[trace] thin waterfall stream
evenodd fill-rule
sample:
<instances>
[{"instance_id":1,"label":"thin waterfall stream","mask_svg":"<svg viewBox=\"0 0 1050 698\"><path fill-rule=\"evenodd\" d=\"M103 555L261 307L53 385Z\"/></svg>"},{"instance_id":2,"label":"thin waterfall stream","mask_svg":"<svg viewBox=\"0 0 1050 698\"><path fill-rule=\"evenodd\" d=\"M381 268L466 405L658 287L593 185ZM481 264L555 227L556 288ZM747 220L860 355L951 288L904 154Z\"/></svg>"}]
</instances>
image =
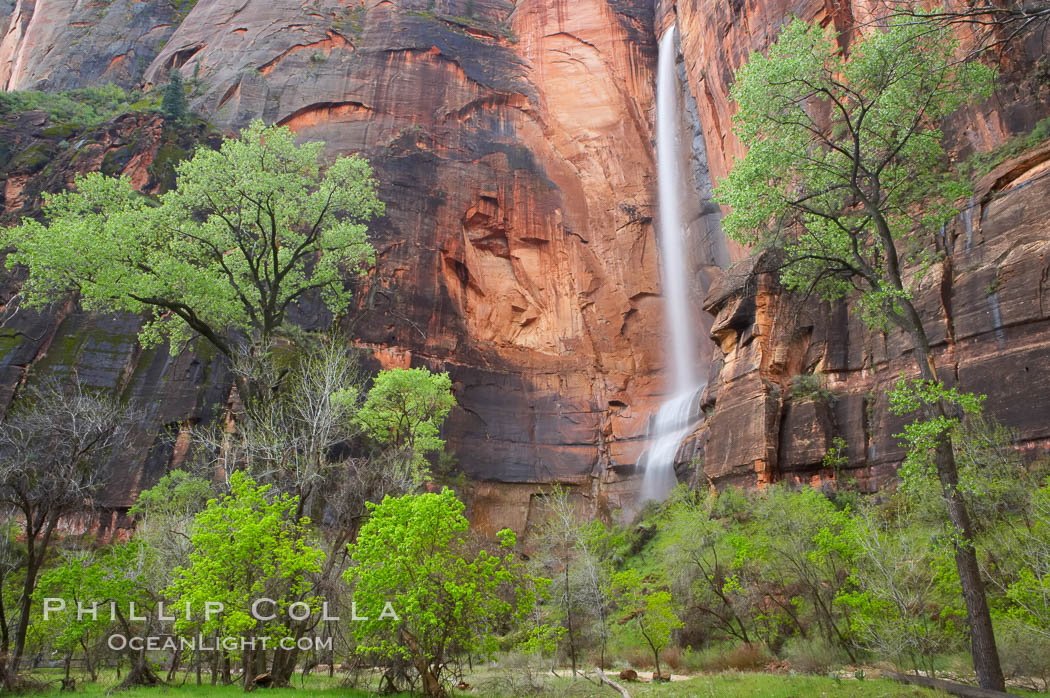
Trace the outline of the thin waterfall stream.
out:
<instances>
[{"instance_id":1,"label":"thin waterfall stream","mask_svg":"<svg viewBox=\"0 0 1050 698\"><path fill-rule=\"evenodd\" d=\"M685 231L683 226L679 158L682 138L679 123L679 87L675 64L675 29L672 25L660 39L657 78L656 138L658 189L658 235L661 249L666 320L670 339L669 397L663 403L650 427L650 446L643 455L644 471L640 501L665 499L677 482L674 466L681 443L697 426L700 416L699 403L705 384L697 375L697 345L690 307Z\"/></svg>"}]
</instances>

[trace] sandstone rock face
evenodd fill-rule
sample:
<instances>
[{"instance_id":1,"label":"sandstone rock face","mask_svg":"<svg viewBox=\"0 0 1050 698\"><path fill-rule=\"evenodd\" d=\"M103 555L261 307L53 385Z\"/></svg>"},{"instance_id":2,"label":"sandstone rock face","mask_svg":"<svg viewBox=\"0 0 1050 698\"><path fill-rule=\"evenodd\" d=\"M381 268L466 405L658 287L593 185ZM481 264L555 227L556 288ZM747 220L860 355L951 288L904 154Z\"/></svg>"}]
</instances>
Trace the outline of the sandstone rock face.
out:
<instances>
[{"instance_id":1,"label":"sandstone rock face","mask_svg":"<svg viewBox=\"0 0 1050 698\"><path fill-rule=\"evenodd\" d=\"M889 414L887 394L900 374L916 374L909 341L900 331L874 333L841 303L831 306L804 300L780 290L772 276L746 263L729 270L709 296L705 306L716 316L713 333L720 345L719 372L705 399L712 414L701 435L704 446L704 474L711 483L751 486L781 480L810 482L851 476L865 489L874 490L891 481L904 454L894 435L901 432L906 419ZM1048 274L1050 267L1050 143L1000 165L978 184L972 207L964 211L938 242L936 251L947 257L922 283L919 304L934 344L939 378L969 391L987 395L986 412L1017 431L1016 446L1033 459L1050 454L1050 375L1050 312ZM793 395L792 378L815 371L827 377L826 389L816 396ZM835 438L845 440L848 463L837 470L822 463Z\"/></svg>"},{"instance_id":2,"label":"sandstone rock face","mask_svg":"<svg viewBox=\"0 0 1050 698\"><path fill-rule=\"evenodd\" d=\"M905 421L888 413L885 393L901 373L915 373L906 338L896 331L885 337L870 331L843 305L832 308L786 294L750 260L735 267L713 286L704 305L713 316L712 337L719 348L704 403L710 417L699 434L705 480L713 484L754 486L781 480L812 481L841 476L821 463L836 437L847 440L848 474L872 490L891 480L903 453L895 437ZM1050 239L1047 212L1049 188L1045 146L1000 166L977 185L975 198L934 249L948 258L924 283L923 312L937 345L940 378L989 397L985 406L998 420L1019 429L1019 447L1036 456L1050 448L1050 397L1046 392L1047 371L1033 368L1048 361L1048 315L1043 299ZM844 50L872 17L880 5L870 1L778 0L714 3L701 0L661 0L657 5L657 28L677 23L690 91L697 103L712 179L718 183L743 151L731 128L734 109L729 97L733 76L752 52L765 50L793 16L835 27ZM999 89L993 99L952 116L945 130L955 158L1002 145L1012 135L1026 133L1050 112L1050 85L1038 77L1046 67L1047 35L1033 31L1001 56ZM829 396L792 396L792 378L815 371L826 374ZM964 46L973 44L974 37L962 28L959 37ZM735 259L743 252L730 244Z\"/></svg>"},{"instance_id":3,"label":"sandstone rock face","mask_svg":"<svg viewBox=\"0 0 1050 698\"><path fill-rule=\"evenodd\" d=\"M198 3L174 26L149 34L167 40L141 73L145 87L162 85L173 67L194 80L193 106L229 134L256 118L287 125L304 139L324 139L331 154L361 152L373 162L389 214L374 227L378 266L361 287L359 311L346 321L356 339L384 365L426 365L451 372L460 406L449 420L447 434L464 471L474 480L519 484L502 488L504 500L481 486L473 508L476 519L497 526L528 519L529 491L554 481L576 484L583 492L614 499L631 496L634 487L622 482L643 447L647 416L659 404L662 324L658 256L652 228L653 161L651 145L655 51L651 3L645 0L385 1L212 0ZM86 84L99 77L93 63L61 71L49 61L74 24L92 44L105 36L107 13L86 28L68 7L40 14L40 8L63 0L37 0L35 7L21 2L10 17L8 87L55 89ZM146 56L153 41L134 38L132 52ZM114 349L123 358L138 352L132 340ZM17 203L20 184L9 177L8 198ZM157 10L156 28L172 19ZM302 318L321 327L325 317ZM134 3L140 15L153 5Z\"/></svg>"},{"instance_id":4,"label":"sandstone rock face","mask_svg":"<svg viewBox=\"0 0 1050 698\"><path fill-rule=\"evenodd\" d=\"M388 213L373 229L380 261L361 286L346 328L379 367L425 365L452 373L458 402L445 434L474 485L470 513L483 530L528 527L548 482L573 484L593 514L629 504L636 490L632 467L644 448L647 423L663 398L664 335L658 248L654 237L653 88L658 36L673 23L678 26L683 128L682 184L692 195L687 221L699 323L711 336L699 353L713 356L704 406L710 417L696 437L704 483L745 485L836 477L821 464L835 437L847 440L848 469L867 487L890 478L901 456L883 390L911 362L901 337L871 335L845 307L827 307L788 296L737 246L725 243L710 192L742 151L732 132L731 77L752 51L765 49L791 15L844 27L871 14L875 0L732 0L240 0L75 2L71 0L1 0L0 77L4 89L68 89L110 80L126 87L159 88L175 68L189 80L193 107L229 134L256 118L287 125L303 139L323 139L330 155L363 152L375 166ZM1020 429L1025 447L1037 452L1047 447L1048 270L1048 161L1045 149L998 167L979 187L973 206L939 242L951 260L928 279L922 307L936 330L943 377L990 396L988 405L1001 420ZM54 372L77 370L81 380L141 398L150 408L135 449L119 464L110 502L118 509L180 458L178 434L223 403L230 379L215 356L144 351L135 343L136 319L83 316L71 307L17 318L0 346L0 401L9 402L31 366ZM147 192L170 185L170 162L206 133L175 137L154 117L128 115L80 141L52 134L40 113L1 128L5 222L39 210L40 192L68 186L73 173L93 169L127 174ZM948 129L957 156L1000 144L1047 114L1044 39L1032 38L1004 55L1002 91L985 105L954 117ZM828 395L792 395L792 377L817 369L826 375ZM296 319L311 328L328 326L323 313L309 312Z\"/></svg>"},{"instance_id":5,"label":"sandstone rock face","mask_svg":"<svg viewBox=\"0 0 1050 698\"><path fill-rule=\"evenodd\" d=\"M142 75L181 19L180 4L167 0L113 0L109 2L83 2L75 0L9 0L0 7L0 88L7 90L23 89L66 90L106 82L132 87L140 81Z\"/></svg>"}]
</instances>

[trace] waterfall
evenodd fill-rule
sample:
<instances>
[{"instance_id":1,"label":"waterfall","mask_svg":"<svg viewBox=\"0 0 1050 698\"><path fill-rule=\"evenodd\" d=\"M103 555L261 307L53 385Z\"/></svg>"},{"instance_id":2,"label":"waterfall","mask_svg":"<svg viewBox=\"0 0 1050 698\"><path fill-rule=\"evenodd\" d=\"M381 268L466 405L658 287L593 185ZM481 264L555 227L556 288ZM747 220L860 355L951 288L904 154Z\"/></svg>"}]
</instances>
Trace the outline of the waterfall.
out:
<instances>
[{"instance_id":1,"label":"waterfall","mask_svg":"<svg viewBox=\"0 0 1050 698\"><path fill-rule=\"evenodd\" d=\"M691 318L684 225L683 227L679 157L681 135L679 131L679 88L675 65L675 27L671 26L660 40L658 56L656 130L658 190L658 235L660 240L667 325L670 337L671 359L670 373L671 397L664 402L651 426L649 448L643 456L644 466L641 500L664 499L676 484L674 464L681 443L696 426L699 419L699 404L704 385L697 377L696 339Z\"/></svg>"}]
</instances>

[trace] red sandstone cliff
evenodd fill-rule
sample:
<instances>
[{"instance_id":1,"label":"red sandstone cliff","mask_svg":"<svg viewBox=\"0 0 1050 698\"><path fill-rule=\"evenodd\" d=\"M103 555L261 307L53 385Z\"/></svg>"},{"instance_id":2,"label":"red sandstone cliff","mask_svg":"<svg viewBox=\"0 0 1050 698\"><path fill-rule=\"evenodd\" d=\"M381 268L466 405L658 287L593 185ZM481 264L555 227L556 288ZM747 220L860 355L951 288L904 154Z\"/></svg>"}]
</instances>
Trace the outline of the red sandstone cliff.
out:
<instances>
[{"instance_id":1,"label":"red sandstone cliff","mask_svg":"<svg viewBox=\"0 0 1050 698\"><path fill-rule=\"evenodd\" d=\"M654 34L651 4L645 0L390 1L201 0L182 17L156 12L148 40L127 35L132 47L120 55L150 59L124 83L162 84L173 66L200 85L192 106L229 133L256 117L287 125L305 139L324 139L331 153L363 152L374 164L389 213L373 231L380 263L360 292L361 308L351 319L354 335L383 363L425 363L451 372L460 405L448 423L448 436L465 473L480 481L474 505L475 519L523 528L537 484L562 480L618 500L616 467L634 464L648 415L660 401L661 313L658 261L651 223ZM91 22L56 0L19 1L10 16L0 61L7 87L53 89L87 84L106 75L74 45L102 45L110 35L108 8ZM128 321L103 361L129 375L143 370ZM54 332L74 344L101 319L65 319ZM151 423L153 429L199 416L199 407L183 404L184 414ZM83 366L103 359L77 353L58 362ZM29 347L26 339L20 354L54 356L57 350ZM119 388L113 376L100 372L98 383ZM78 57L65 63L55 58L68 53ZM133 3L140 15L153 5ZM13 173L7 188L19 188Z\"/></svg>"},{"instance_id":2,"label":"red sandstone cliff","mask_svg":"<svg viewBox=\"0 0 1050 698\"><path fill-rule=\"evenodd\" d=\"M696 136L682 163L696 195L690 216L698 309L709 280L745 251L721 242L709 190L739 154L728 95L733 73L752 51L765 48L791 13L843 26L872 9L865 0L473 0L186 0L177 10L166 0L76 4L70 0L0 1L0 79L7 88L67 89L105 80L147 88L164 82L171 67L194 79L193 106L228 133L257 117L291 126L302 138L326 140L332 153L363 152L375 164L388 212L373 233L380 256L376 271L359 289L360 308L346 323L383 365L428 364L451 371L460 405L448 424L449 441L474 485L473 518L484 527L526 526L533 497L545 482L564 481L614 508L636 488L626 477L643 445L647 419L661 401L663 354L659 261L652 228L654 176L651 143L656 36L673 21L680 27L681 73L688 87L683 118ZM900 456L881 390L908 362L896 337L872 337L843 307L829 308L786 296L769 275L749 274L746 264L715 283L706 301L715 361L705 404L711 416L700 435L704 477L718 484L821 476L820 461L834 436L847 438L852 469L872 485L888 477ZM941 324L941 362L966 388L990 394L989 406L1035 450L1050 438L1048 251L1048 190L1037 155L1012 164L982 186L977 208L946 237L956 256L929 290L925 311ZM135 453L129 454L111 499L119 507L179 458L179 450L165 434L208 416L225 394L229 378L215 357L144 352L135 344L136 319L86 317L66 309L47 315L26 315L0 348L0 382L5 400L30 366L53 371L77 370L82 381L122 391L148 405ZM127 117L73 144L48 134L38 114L0 134L12 145L3 176L7 220L31 210L41 190L63 186L74 172L98 168L130 173L143 188L162 186L156 162L187 146L144 115ZM1046 76L1033 68L1047 53L1034 39L1007 57L1003 90L982 109L956 117L949 130L960 153L992 147L1047 114ZM836 400L791 399L791 376L815 369L828 374ZM328 319L308 312L302 323L325 327ZM20 155L43 143L45 158Z\"/></svg>"},{"instance_id":3,"label":"red sandstone cliff","mask_svg":"<svg viewBox=\"0 0 1050 698\"><path fill-rule=\"evenodd\" d=\"M712 288L703 305L715 317L711 337L718 345L712 380L704 400L709 418L700 435L703 468L696 474L701 483L751 485L782 480L816 481L841 475L824 469L821 462L835 437L847 440L848 476L873 489L891 480L903 454L896 437L904 422L888 413L885 393L901 373L915 371L906 340L897 331L884 336L870 332L844 304L831 307L782 292L774 279L749 261L738 264ZM1018 430L1019 446L1034 457L1050 452L1050 310L1046 297L1050 258L1050 143L1004 164L977 185L974 199L932 251L946 257L926 281L922 309L937 344L939 376L966 389L988 395L986 408L996 419ZM882 7L877 0L780 0L717 2L681 0L660 3L658 27L677 23L690 92L695 98L713 180L721 180L742 150L731 129L733 108L728 96L733 74L753 52L766 49L791 15L836 27L844 49ZM999 58L1000 80L995 96L976 108L952 116L945 130L957 158L993 149L1050 115L1050 82L1047 78L1048 36L1036 30L1010 45ZM792 396L792 377L816 371L826 375L830 397ZM973 38L960 28L964 46Z\"/></svg>"}]
</instances>

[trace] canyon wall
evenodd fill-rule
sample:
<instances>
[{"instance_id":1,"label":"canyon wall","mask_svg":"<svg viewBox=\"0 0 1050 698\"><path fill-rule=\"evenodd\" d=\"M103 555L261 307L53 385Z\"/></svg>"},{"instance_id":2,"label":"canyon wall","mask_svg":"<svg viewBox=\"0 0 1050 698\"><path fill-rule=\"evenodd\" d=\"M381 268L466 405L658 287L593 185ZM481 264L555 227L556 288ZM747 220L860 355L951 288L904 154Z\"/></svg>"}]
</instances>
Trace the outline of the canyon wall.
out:
<instances>
[{"instance_id":1,"label":"canyon wall","mask_svg":"<svg viewBox=\"0 0 1050 698\"><path fill-rule=\"evenodd\" d=\"M375 166L388 214L372 227L379 262L357 289L358 304L343 327L368 354L370 367L422 365L451 372L459 405L445 427L450 446L471 482L471 515L482 529L525 528L546 483L573 484L598 513L629 505L637 486L633 465L646 444L647 423L663 398L664 337L658 251L654 235L653 92L657 38L673 22L679 27L684 126L694 137L683 145L682 179L694 197L689 220L698 323L710 328L711 380L703 403L709 419L682 458L700 455L697 482L718 485L835 478L820 462L836 436L847 441L850 476L872 488L890 478L901 456L883 390L910 362L900 336L871 334L848 310L790 296L740 247L724 243L710 191L742 152L732 133L731 77L752 51L765 48L792 14L844 28L877 9L865 0L273 0L115 0L106 4L62 0L0 0L0 83L7 89L65 90L108 81L130 88L156 89L177 69L190 87L192 107L218 129L177 129L155 114L128 114L86 134L63 134L39 112L4 117L0 130L5 224L38 212L41 192L67 187L76 172L126 173L146 192L170 186L172 161L258 118L288 126L304 139L323 139L330 155L362 152ZM938 330L939 361L946 378L989 395L989 406L1035 454L1050 440L1050 330L1044 289L1050 264L1047 159L1038 148L994 171L940 245L954 254L929 280L922 307ZM230 378L220 359L202 349L174 357L137 346L137 318L87 316L71 306L8 318L0 337L0 401L8 404L27 376L76 372L81 382L121 392L144 410L136 445L115 462L108 502L118 516L138 492L183 458L187 426L214 419L228 396ZM954 117L947 131L957 156L995 147L1047 114L1046 38L1032 38L1003 56L1003 88L983 106ZM791 395L792 377L817 370L828 376L827 395ZM332 318L306 307L296 322L324 329ZM14 276L5 282L4 304L18 287Z\"/></svg>"},{"instance_id":2,"label":"canyon wall","mask_svg":"<svg viewBox=\"0 0 1050 698\"><path fill-rule=\"evenodd\" d=\"M696 484L751 486L784 480L816 483L840 478L853 479L864 489L874 490L891 480L904 454L897 438L905 419L889 415L886 393L902 373L916 373L907 338L897 330L883 334L869 329L843 303L832 306L785 292L757 260L746 259L731 245L737 263L715 283L703 305L715 318L711 337L719 346L703 406L709 417L698 435L701 466L694 473ZM1050 144L1036 144L1024 154L1007 160L976 184L974 197L928 251L944 258L924 281L920 305L935 344L940 379L986 396L989 415L1017 430L1017 445L1035 459L1050 454L1050 308L1046 300L1050 254ZM679 0L659 3L657 27L678 26L689 89L697 103L712 179L718 183L743 151L732 130L733 106L728 96L734 75L752 52L766 49L793 15L837 29L844 50L884 7L876 0L779 0L718 2ZM999 76L995 96L950 118L944 129L952 156L957 162L978 151L991 151L1028 132L1050 115L1050 46L1046 33L1034 30L994 56ZM845 440L848 463L834 470L822 462L836 438ZM792 390L794 377L814 373L827 384L818 391ZM972 45L974 37L960 26L961 45Z\"/></svg>"},{"instance_id":3,"label":"canyon wall","mask_svg":"<svg viewBox=\"0 0 1050 698\"><path fill-rule=\"evenodd\" d=\"M136 19L123 44L109 42L119 2L89 11L59 0L18 1L10 10L0 58L0 74L8 88L58 90L107 80L148 89L166 83L171 69L180 70L191 87L191 106L224 133L234 133L255 118L288 126L302 138L325 140L329 154L363 153L374 165L388 213L372 227L379 263L358 290L359 306L345 321L347 331L381 366L425 365L450 372L459 404L445 429L466 475L476 482L471 512L480 525L525 527L533 494L546 482L570 483L615 509L635 488L625 478L644 445L647 418L659 403L662 322L658 260L652 225L653 158L651 145L655 52L652 5L648 0L411 0L391 1L203 0L173 13L149 3L132 3ZM136 393L134 376L147 375L138 392L187 379L184 365L212 366L213 358L143 353L134 340L136 319L85 317L70 309L33 319L42 327L14 336L3 359L12 387L33 366L77 371L82 382ZM226 375L211 371L190 401L157 394L161 414L144 426L140 450L163 454L147 472L140 472L141 453L130 454L109 504L122 507L178 453L171 435L209 416L207 403L219 404ZM9 206L23 210L21 190L63 187L72 174L47 176L14 162L8 169ZM136 147L156 154L160 125L136 134ZM307 310L297 321L312 327L328 326L326 314ZM113 153L126 145L107 131L99 150ZM127 162L111 173L140 171L145 162ZM30 139L33 125L22 122L11 129Z\"/></svg>"}]
</instances>

